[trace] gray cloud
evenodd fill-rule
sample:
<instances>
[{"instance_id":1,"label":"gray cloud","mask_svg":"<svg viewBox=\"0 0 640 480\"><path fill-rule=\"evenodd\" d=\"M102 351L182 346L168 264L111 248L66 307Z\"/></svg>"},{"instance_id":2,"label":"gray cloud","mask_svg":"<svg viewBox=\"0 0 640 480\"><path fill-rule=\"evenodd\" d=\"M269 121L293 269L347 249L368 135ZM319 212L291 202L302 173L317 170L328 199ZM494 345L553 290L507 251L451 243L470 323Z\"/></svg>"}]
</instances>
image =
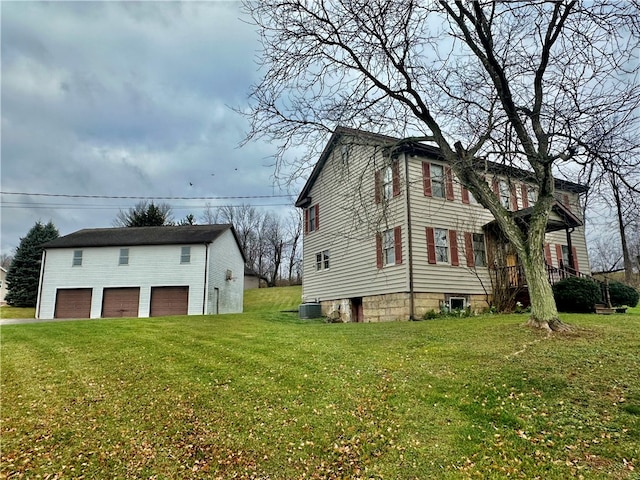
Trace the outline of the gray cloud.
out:
<instances>
[{"instance_id":1,"label":"gray cloud","mask_svg":"<svg viewBox=\"0 0 640 480\"><path fill-rule=\"evenodd\" d=\"M227 107L242 104L258 71L254 59L258 42L251 26L241 21L238 2L4 2L2 7L2 191L69 195L144 196L191 196L268 195L280 192L272 186L272 170L265 159L273 152L269 145L252 144L240 149L236 148L246 127L245 120ZM9 253L37 220L52 220L64 235L80 228L109 226L119 209L133 205L137 200L49 198L2 195L2 253ZM174 202L177 217L189 211L199 216L205 201ZM283 198L269 201L282 204Z\"/></svg>"}]
</instances>

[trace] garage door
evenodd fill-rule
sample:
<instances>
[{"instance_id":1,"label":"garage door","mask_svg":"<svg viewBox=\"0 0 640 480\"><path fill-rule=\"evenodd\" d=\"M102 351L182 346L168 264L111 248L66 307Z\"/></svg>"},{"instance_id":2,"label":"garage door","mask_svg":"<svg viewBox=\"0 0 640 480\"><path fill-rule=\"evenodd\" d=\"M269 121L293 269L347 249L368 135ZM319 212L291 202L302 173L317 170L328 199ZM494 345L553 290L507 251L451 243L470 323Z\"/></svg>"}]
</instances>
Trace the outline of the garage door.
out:
<instances>
[{"instance_id":1,"label":"garage door","mask_svg":"<svg viewBox=\"0 0 640 480\"><path fill-rule=\"evenodd\" d=\"M173 287L152 287L151 292L150 316L182 315L186 315L188 311L188 304L189 286L175 286Z\"/></svg>"},{"instance_id":2,"label":"garage door","mask_svg":"<svg viewBox=\"0 0 640 480\"><path fill-rule=\"evenodd\" d=\"M82 289L58 289L56 293L56 299L54 315L55 318L90 318L92 291L91 287Z\"/></svg>"},{"instance_id":3,"label":"garage door","mask_svg":"<svg viewBox=\"0 0 640 480\"><path fill-rule=\"evenodd\" d=\"M105 288L103 292L102 318L117 317L137 317L139 309L139 301L140 291L139 287L126 288Z\"/></svg>"}]
</instances>

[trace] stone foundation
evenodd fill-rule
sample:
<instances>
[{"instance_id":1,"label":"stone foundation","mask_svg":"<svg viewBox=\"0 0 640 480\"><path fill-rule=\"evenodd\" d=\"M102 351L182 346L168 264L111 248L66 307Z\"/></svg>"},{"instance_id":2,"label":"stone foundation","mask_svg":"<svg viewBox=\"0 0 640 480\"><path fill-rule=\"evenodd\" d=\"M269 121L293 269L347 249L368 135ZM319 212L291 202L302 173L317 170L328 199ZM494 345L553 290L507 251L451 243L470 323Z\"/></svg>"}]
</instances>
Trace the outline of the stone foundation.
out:
<instances>
[{"instance_id":1,"label":"stone foundation","mask_svg":"<svg viewBox=\"0 0 640 480\"><path fill-rule=\"evenodd\" d=\"M362 303L364 322L410 321L410 293L403 292L362 297ZM414 313L416 321L422 319L427 311L440 312L450 296L465 298L472 311L479 312L488 307L485 295L469 295L434 293L414 293ZM338 299L321 301L322 314L331 321L344 323L356 321L355 315L353 311L351 299Z\"/></svg>"}]
</instances>

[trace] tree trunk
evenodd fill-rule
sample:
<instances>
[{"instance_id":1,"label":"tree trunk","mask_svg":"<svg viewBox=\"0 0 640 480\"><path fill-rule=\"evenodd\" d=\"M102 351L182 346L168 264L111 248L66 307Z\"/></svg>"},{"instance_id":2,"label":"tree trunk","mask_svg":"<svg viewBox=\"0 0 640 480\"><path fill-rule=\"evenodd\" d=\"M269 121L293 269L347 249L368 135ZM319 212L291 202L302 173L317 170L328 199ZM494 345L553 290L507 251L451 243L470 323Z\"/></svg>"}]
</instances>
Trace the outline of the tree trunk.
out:
<instances>
[{"instance_id":1,"label":"tree trunk","mask_svg":"<svg viewBox=\"0 0 640 480\"><path fill-rule=\"evenodd\" d=\"M540 328L551 331L564 331L569 329L559 318L551 286L549 281L542 251L539 252L535 251L523 260L523 264L527 281L530 299L532 312L528 322L529 326Z\"/></svg>"}]
</instances>

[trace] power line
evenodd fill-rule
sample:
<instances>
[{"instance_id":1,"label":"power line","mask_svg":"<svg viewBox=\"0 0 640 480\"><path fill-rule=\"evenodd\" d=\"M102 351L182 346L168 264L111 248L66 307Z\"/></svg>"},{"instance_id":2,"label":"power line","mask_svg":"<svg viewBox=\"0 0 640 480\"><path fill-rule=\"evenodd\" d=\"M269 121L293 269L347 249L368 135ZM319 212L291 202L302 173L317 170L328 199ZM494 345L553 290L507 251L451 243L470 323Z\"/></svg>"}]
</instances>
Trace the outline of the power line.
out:
<instances>
[{"instance_id":1,"label":"power line","mask_svg":"<svg viewBox=\"0 0 640 480\"><path fill-rule=\"evenodd\" d=\"M58 194L44 193L16 192L8 192L0 191L0 194L7 195L17 195L34 196L53 197L76 198L105 199L127 199L150 200L215 200L248 199L279 198L292 198L292 195L257 195L235 196L220 196L214 197L210 196L192 197L168 196L123 196L101 195Z\"/></svg>"}]
</instances>

